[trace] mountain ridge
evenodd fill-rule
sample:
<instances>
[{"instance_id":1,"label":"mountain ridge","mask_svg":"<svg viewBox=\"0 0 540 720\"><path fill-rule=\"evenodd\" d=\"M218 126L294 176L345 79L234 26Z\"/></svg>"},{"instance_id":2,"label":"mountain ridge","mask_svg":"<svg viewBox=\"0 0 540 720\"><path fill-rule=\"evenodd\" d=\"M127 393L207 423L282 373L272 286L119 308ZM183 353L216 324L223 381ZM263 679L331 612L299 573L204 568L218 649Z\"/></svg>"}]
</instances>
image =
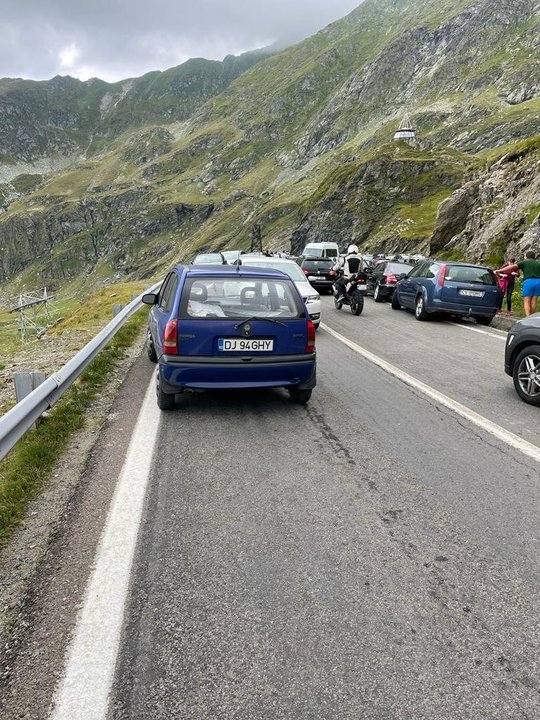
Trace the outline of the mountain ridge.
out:
<instances>
[{"instance_id":1,"label":"mountain ridge","mask_svg":"<svg viewBox=\"0 0 540 720\"><path fill-rule=\"evenodd\" d=\"M41 178L36 187L29 178L18 179L23 188L0 215L0 283L16 277L18 283L29 282L32 271L52 282L76 277L83 270L97 278L149 275L161 272L168 263L186 259L197 250L249 246L253 224L261 223L266 244L273 249L296 248L306 240L337 239L343 246L353 239L369 249L429 249L437 227L437 252L462 254L478 261L539 240L534 233L536 196L515 205L516 215L525 219L505 236L504 249L497 232L491 249L489 241L475 239L500 211L483 190L473 197L469 208L447 200L473 180L482 188L488 187L492 165L525 142L528 150L507 175L510 186L504 211L512 209L511 187L519 182L519 167L536 178L539 150L533 138L540 135L540 3L536 0L367 0L347 16L300 43L254 64L180 121L152 124L131 126L112 137L100 138L87 158L72 169ZM415 149L391 140L404 111L409 110L420 138ZM472 221L458 224L438 209L444 203L463 215L485 212L485 225L474 230ZM455 226L469 234L456 242L446 234Z\"/></svg>"}]
</instances>

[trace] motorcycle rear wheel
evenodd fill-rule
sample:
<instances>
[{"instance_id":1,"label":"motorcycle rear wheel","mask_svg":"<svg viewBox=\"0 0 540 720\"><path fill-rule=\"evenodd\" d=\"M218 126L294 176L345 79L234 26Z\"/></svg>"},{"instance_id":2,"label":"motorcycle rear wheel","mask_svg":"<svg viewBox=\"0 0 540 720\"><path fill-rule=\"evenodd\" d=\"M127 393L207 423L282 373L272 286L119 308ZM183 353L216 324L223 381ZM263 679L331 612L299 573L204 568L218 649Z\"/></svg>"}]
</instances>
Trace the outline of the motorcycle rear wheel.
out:
<instances>
[{"instance_id":1,"label":"motorcycle rear wheel","mask_svg":"<svg viewBox=\"0 0 540 720\"><path fill-rule=\"evenodd\" d=\"M356 290L351 297L350 306L352 314L358 316L360 315L363 309L364 305L364 297L362 293L358 290Z\"/></svg>"}]
</instances>

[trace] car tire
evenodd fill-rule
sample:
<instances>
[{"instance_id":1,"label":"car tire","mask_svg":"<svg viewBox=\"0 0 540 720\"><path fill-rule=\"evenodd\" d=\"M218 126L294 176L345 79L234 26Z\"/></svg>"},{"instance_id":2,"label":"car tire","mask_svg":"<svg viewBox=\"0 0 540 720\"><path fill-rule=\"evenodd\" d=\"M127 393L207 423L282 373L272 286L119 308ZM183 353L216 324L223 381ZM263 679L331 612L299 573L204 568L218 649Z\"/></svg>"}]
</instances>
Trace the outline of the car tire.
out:
<instances>
[{"instance_id":1,"label":"car tire","mask_svg":"<svg viewBox=\"0 0 540 720\"><path fill-rule=\"evenodd\" d=\"M146 347L147 355L150 361L154 363L157 362L157 354L153 342L150 330L148 328L146 342Z\"/></svg>"},{"instance_id":2,"label":"car tire","mask_svg":"<svg viewBox=\"0 0 540 720\"><path fill-rule=\"evenodd\" d=\"M476 323L483 326L489 326L493 320L493 316L488 317L482 316L476 316L475 319Z\"/></svg>"},{"instance_id":3,"label":"car tire","mask_svg":"<svg viewBox=\"0 0 540 720\"><path fill-rule=\"evenodd\" d=\"M513 379L516 392L523 401L534 406L540 406L540 345L530 345L520 352L513 363Z\"/></svg>"},{"instance_id":4,"label":"car tire","mask_svg":"<svg viewBox=\"0 0 540 720\"><path fill-rule=\"evenodd\" d=\"M159 368L156 374L156 388L157 402L159 409L165 411L172 410L175 405L175 395L163 392L160 381L160 373Z\"/></svg>"},{"instance_id":5,"label":"car tire","mask_svg":"<svg viewBox=\"0 0 540 720\"><path fill-rule=\"evenodd\" d=\"M385 302L386 299L380 287L380 284L381 283L377 282L374 289L373 294L373 298L375 302L380 303Z\"/></svg>"},{"instance_id":6,"label":"car tire","mask_svg":"<svg viewBox=\"0 0 540 720\"><path fill-rule=\"evenodd\" d=\"M353 315L358 316L362 313L364 305L364 297L362 293L357 289L353 294L351 298L350 304L350 308Z\"/></svg>"},{"instance_id":7,"label":"car tire","mask_svg":"<svg viewBox=\"0 0 540 720\"><path fill-rule=\"evenodd\" d=\"M304 405L308 402L310 398L312 393L312 389L301 389L297 387L290 387L289 390L290 400L296 404Z\"/></svg>"},{"instance_id":8,"label":"car tire","mask_svg":"<svg viewBox=\"0 0 540 720\"><path fill-rule=\"evenodd\" d=\"M392 296L391 305L392 309L396 310L400 310L401 306L398 299L397 293L394 289L394 292Z\"/></svg>"},{"instance_id":9,"label":"car tire","mask_svg":"<svg viewBox=\"0 0 540 720\"><path fill-rule=\"evenodd\" d=\"M415 305L415 315L416 319L420 321L424 321L428 319L428 313L426 312L423 295L419 295L416 300Z\"/></svg>"}]
</instances>

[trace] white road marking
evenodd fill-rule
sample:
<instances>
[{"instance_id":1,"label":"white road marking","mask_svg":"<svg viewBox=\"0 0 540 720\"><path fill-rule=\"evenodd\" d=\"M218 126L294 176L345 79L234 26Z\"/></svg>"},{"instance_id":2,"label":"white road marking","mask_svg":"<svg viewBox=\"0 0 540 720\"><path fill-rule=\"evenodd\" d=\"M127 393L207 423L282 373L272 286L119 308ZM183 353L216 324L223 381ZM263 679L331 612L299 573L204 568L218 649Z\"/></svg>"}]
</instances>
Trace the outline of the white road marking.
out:
<instances>
[{"instance_id":1,"label":"white road marking","mask_svg":"<svg viewBox=\"0 0 540 720\"><path fill-rule=\"evenodd\" d=\"M153 377L145 396L124 464L118 482L98 549L93 572L90 578L67 657L64 675L56 691L50 720L105 720L115 667L133 558L152 459L160 421L160 414L155 397Z\"/></svg>"},{"instance_id":2,"label":"white road marking","mask_svg":"<svg viewBox=\"0 0 540 720\"><path fill-rule=\"evenodd\" d=\"M494 328L490 331L476 327L454 323L447 321L447 323L453 326L461 329L478 333L486 335L490 337L498 339L506 342L507 334L506 332L498 330Z\"/></svg>"},{"instance_id":3,"label":"white road marking","mask_svg":"<svg viewBox=\"0 0 540 720\"><path fill-rule=\"evenodd\" d=\"M529 442L475 412L469 408L443 394L355 343L321 322L320 327L358 354L387 372L391 374L410 386L420 391L432 399L460 415L497 438L535 460L540 462L540 447Z\"/></svg>"}]
</instances>

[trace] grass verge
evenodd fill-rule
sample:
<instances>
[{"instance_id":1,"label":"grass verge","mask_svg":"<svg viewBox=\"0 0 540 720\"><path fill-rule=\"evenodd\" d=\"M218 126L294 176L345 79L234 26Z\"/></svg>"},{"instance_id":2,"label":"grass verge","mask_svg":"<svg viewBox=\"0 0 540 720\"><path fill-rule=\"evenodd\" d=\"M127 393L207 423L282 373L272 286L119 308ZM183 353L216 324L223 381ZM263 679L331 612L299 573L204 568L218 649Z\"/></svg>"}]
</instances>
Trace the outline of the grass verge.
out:
<instances>
[{"instance_id":1,"label":"grass verge","mask_svg":"<svg viewBox=\"0 0 540 720\"><path fill-rule=\"evenodd\" d=\"M0 546L6 542L14 529L24 518L28 502L39 494L49 477L52 470L74 433L84 425L87 410L96 396L107 384L113 371L135 340L146 321L147 312L139 312L122 327L109 344L91 363L76 382L33 430L27 433L0 464Z\"/></svg>"}]
</instances>

